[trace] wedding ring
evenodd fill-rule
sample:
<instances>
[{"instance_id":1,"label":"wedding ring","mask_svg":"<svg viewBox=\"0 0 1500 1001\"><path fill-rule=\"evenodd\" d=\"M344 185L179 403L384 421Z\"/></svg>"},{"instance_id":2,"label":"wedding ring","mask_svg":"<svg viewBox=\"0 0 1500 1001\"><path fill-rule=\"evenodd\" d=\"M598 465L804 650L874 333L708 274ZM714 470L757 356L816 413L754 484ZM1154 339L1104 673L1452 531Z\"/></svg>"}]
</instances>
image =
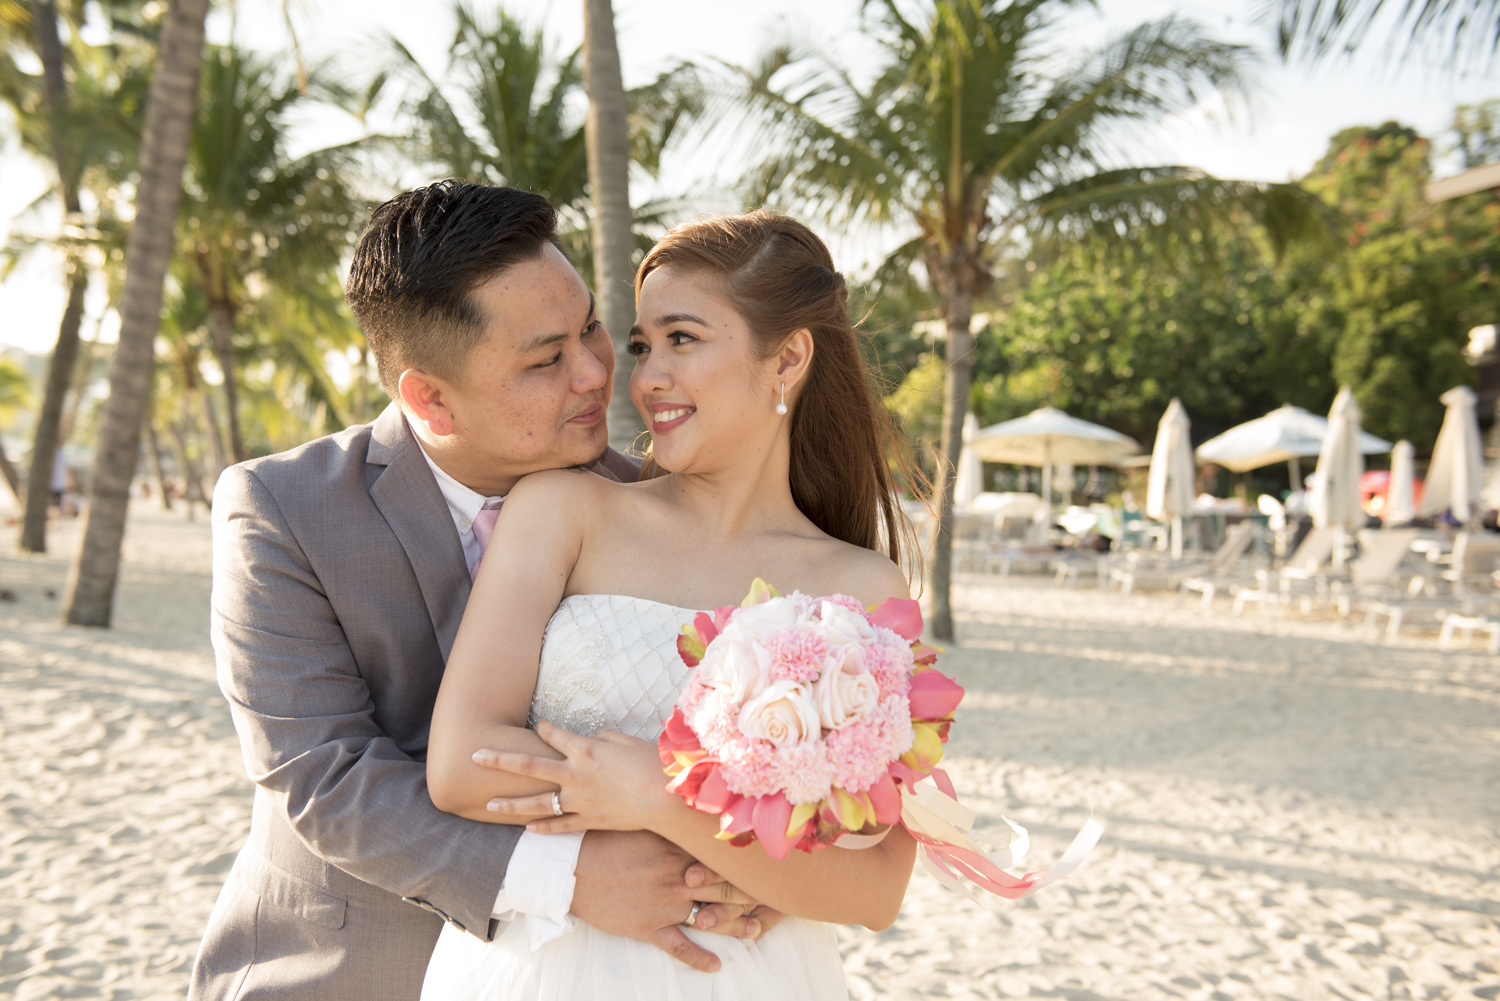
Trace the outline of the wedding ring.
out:
<instances>
[{"instance_id":1,"label":"wedding ring","mask_svg":"<svg viewBox=\"0 0 1500 1001\"><path fill-rule=\"evenodd\" d=\"M703 905L701 902L694 901L689 914L682 924L690 927L695 925L697 917Z\"/></svg>"},{"instance_id":2,"label":"wedding ring","mask_svg":"<svg viewBox=\"0 0 1500 1001\"><path fill-rule=\"evenodd\" d=\"M554 791L551 795L551 807L554 815L560 817L565 814L560 802L560 791Z\"/></svg>"}]
</instances>

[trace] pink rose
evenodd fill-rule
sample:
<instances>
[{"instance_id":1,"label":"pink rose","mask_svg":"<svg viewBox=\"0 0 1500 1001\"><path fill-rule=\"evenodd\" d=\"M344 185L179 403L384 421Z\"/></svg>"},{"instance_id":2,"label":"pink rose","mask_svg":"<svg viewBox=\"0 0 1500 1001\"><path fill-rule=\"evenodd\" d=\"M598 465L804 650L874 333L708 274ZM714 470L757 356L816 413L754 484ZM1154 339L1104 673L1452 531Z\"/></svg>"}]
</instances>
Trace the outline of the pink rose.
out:
<instances>
[{"instance_id":1,"label":"pink rose","mask_svg":"<svg viewBox=\"0 0 1500 1001\"><path fill-rule=\"evenodd\" d=\"M738 718L739 729L747 736L768 741L778 747L798 744L821 737L818 711L806 686L785 680L772 682L743 705Z\"/></svg>"}]
</instances>

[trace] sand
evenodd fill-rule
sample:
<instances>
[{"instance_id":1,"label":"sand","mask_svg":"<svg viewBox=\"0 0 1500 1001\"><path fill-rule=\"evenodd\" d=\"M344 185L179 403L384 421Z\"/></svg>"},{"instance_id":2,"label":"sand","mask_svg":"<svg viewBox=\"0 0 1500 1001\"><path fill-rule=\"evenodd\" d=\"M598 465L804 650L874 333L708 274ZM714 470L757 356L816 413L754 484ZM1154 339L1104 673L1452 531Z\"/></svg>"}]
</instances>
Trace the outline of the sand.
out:
<instances>
[{"instance_id":1,"label":"sand","mask_svg":"<svg viewBox=\"0 0 1500 1001\"><path fill-rule=\"evenodd\" d=\"M841 930L854 997L1141 999L1500 998L1500 660L1478 652L1438 652L1430 634L1379 647L1338 620L1231 618L1224 603L1210 612L1171 596L1058 591L1039 579L963 577L957 589L960 640L945 661L968 689L947 764L961 792L992 826L1003 812L1032 830L1034 865L1055 858L1092 805L1107 834L1083 871L1031 900L982 908L917 874L900 921L883 934ZM140 505L132 522L114 630L64 629L55 623L78 522L57 526L48 557L17 557L14 525L0 526L0 587L17 593L0 616L0 997L181 998L204 920L247 827L251 795L207 644L208 527Z\"/></svg>"}]
</instances>

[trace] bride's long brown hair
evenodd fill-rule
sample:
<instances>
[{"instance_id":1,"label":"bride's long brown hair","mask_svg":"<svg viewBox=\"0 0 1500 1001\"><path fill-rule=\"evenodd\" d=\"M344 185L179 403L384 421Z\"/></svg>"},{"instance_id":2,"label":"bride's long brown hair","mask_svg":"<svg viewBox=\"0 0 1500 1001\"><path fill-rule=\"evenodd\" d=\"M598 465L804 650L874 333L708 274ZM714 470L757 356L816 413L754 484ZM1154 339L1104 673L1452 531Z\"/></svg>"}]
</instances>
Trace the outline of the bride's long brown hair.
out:
<instances>
[{"instance_id":1,"label":"bride's long brown hair","mask_svg":"<svg viewBox=\"0 0 1500 1001\"><path fill-rule=\"evenodd\" d=\"M643 283L652 272L666 266L716 277L719 290L750 326L761 359L776 355L794 331L805 328L812 333L814 348L810 370L790 405L790 485L795 504L819 529L840 540L885 553L914 579L920 579L918 550L910 524L897 503L890 463L896 463L908 483L920 483L909 451L892 418L875 396L858 346L859 331L848 315L848 290L825 245L806 225L788 217L759 210L750 214L693 220L671 229L646 255L635 278L637 303ZM660 473L648 450L642 479Z\"/></svg>"}]
</instances>

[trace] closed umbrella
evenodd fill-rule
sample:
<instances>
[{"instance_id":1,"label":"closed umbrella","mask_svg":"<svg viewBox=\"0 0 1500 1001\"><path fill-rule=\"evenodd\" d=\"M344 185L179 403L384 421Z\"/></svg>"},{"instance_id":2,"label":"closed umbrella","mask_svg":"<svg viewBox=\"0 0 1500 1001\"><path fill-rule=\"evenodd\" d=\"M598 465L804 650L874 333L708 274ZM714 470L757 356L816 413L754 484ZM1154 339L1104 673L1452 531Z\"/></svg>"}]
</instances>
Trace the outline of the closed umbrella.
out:
<instances>
[{"instance_id":1,"label":"closed umbrella","mask_svg":"<svg viewBox=\"0 0 1500 1001\"><path fill-rule=\"evenodd\" d=\"M1196 453L1200 462L1217 464L1236 473L1284 461L1290 466L1293 491L1301 488L1299 459L1319 455L1328 429L1328 420L1301 408L1287 404L1261 417L1231 429L1199 446ZM1359 453L1374 454L1388 452L1392 443L1362 431L1357 437Z\"/></svg>"},{"instance_id":2,"label":"closed umbrella","mask_svg":"<svg viewBox=\"0 0 1500 1001\"><path fill-rule=\"evenodd\" d=\"M1042 408L1022 417L981 429L973 440L974 453L983 461L1039 466L1043 469L1043 504L1050 509L1052 486L1052 465L1058 463L1113 465L1123 458L1140 452L1138 444L1126 435L1071 416L1055 408Z\"/></svg>"},{"instance_id":3,"label":"closed umbrella","mask_svg":"<svg viewBox=\"0 0 1500 1001\"><path fill-rule=\"evenodd\" d=\"M982 490L982 462L975 454L971 443L978 430L977 417L971 412L966 414L963 429L963 442L956 473L954 501L956 506L967 509Z\"/></svg>"},{"instance_id":4,"label":"closed umbrella","mask_svg":"<svg viewBox=\"0 0 1500 1001\"><path fill-rule=\"evenodd\" d=\"M1182 557L1182 518L1193 506L1196 471L1190 437L1191 422L1179 399L1173 398L1159 423L1149 469L1146 512L1152 519L1171 522L1171 549L1173 560Z\"/></svg>"},{"instance_id":5,"label":"closed umbrella","mask_svg":"<svg viewBox=\"0 0 1500 1001\"><path fill-rule=\"evenodd\" d=\"M1416 518L1414 459L1414 447L1408 440L1397 441L1392 453L1391 473L1384 506L1381 512L1383 525L1390 526L1405 524Z\"/></svg>"},{"instance_id":6,"label":"closed umbrella","mask_svg":"<svg viewBox=\"0 0 1500 1001\"><path fill-rule=\"evenodd\" d=\"M1483 486L1482 444L1475 409L1476 396L1471 389L1461 386L1447 391L1440 398L1447 408L1434 450L1418 511L1422 515L1438 514L1447 509L1458 523L1465 524L1475 515Z\"/></svg>"},{"instance_id":7,"label":"closed umbrella","mask_svg":"<svg viewBox=\"0 0 1500 1001\"><path fill-rule=\"evenodd\" d=\"M1360 411L1350 388L1341 387L1329 412L1329 426L1316 466L1316 483L1309 498L1309 509L1315 525L1321 528L1333 528L1337 534L1332 563L1336 569L1343 566L1347 530L1363 523L1364 517L1360 502L1359 485L1363 470L1363 459L1358 446L1360 431Z\"/></svg>"}]
</instances>

